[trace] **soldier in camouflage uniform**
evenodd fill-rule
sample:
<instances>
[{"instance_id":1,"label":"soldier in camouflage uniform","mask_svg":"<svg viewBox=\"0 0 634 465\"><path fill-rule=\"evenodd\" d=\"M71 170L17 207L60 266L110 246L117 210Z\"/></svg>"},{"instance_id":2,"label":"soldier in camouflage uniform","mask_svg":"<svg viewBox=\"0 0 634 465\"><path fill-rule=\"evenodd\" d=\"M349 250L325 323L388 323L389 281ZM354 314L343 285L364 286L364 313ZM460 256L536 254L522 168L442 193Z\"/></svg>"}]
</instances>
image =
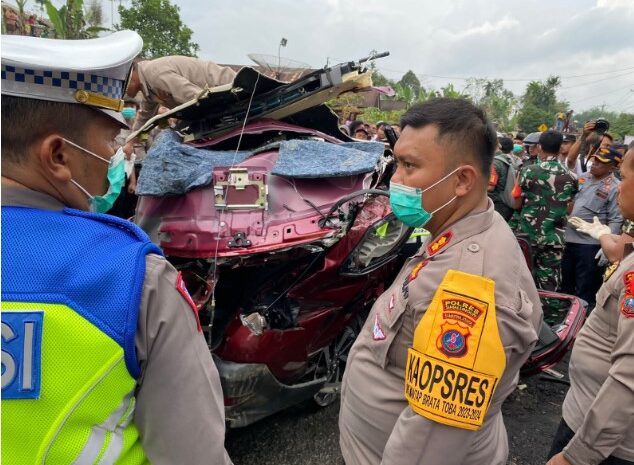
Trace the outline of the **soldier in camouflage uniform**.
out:
<instances>
[{"instance_id":1,"label":"soldier in camouflage uniform","mask_svg":"<svg viewBox=\"0 0 634 465\"><path fill-rule=\"evenodd\" d=\"M562 140L562 135L553 131L548 131L541 134L539 141L539 161L522 169L519 180L523 200L516 231L526 235L532 248L534 264L534 277L538 288L554 291L558 289L561 281L560 267L565 241L564 229L566 224L568 204L572 201L578 189L577 181L571 173L559 163L557 158Z\"/></svg>"}]
</instances>

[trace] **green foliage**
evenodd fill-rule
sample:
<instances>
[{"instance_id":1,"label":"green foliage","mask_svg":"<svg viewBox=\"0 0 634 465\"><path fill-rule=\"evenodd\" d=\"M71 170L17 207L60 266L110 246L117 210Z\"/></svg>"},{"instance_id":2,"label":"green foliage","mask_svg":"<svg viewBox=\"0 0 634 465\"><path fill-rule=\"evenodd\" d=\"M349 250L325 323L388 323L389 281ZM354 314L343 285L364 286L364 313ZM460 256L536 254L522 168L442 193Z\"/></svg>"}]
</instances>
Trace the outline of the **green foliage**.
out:
<instances>
[{"instance_id":1,"label":"green foliage","mask_svg":"<svg viewBox=\"0 0 634 465\"><path fill-rule=\"evenodd\" d=\"M561 83L560 78L556 76L551 76L545 81L531 81L527 86L523 99L524 105L536 107L536 108L553 113L557 110L557 104L556 91Z\"/></svg>"},{"instance_id":2,"label":"green foliage","mask_svg":"<svg viewBox=\"0 0 634 465\"><path fill-rule=\"evenodd\" d=\"M154 58L171 55L196 56L199 49L199 45L191 41L193 31L182 23L179 7L171 4L169 0L133 0L130 8L119 7L121 22L116 29L128 29L135 30L143 39L144 45L141 56L145 58Z\"/></svg>"},{"instance_id":3,"label":"green foliage","mask_svg":"<svg viewBox=\"0 0 634 465\"><path fill-rule=\"evenodd\" d=\"M544 81L532 81L527 85L525 93L522 98L522 107L519 112L517 123L520 128L527 132L531 132L536 131L538 126L545 124L550 127L553 125L554 119L557 112L565 112L569 106L567 102L557 100L556 92L561 83L559 76L551 76Z\"/></svg>"},{"instance_id":4,"label":"green foliage","mask_svg":"<svg viewBox=\"0 0 634 465\"><path fill-rule=\"evenodd\" d=\"M452 83L437 90L423 87L414 72L410 70L397 82L387 78L374 69L373 79L374 85L391 85L396 92L396 99L406 103L406 108L434 97L467 98L486 112L490 120L497 123L500 131L507 132L521 130L528 132L535 132L542 123L552 127L557 112L566 112L570 107L569 103L557 99L557 90L560 85L560 77L552 76L543 81L532 81L527 86L524 94L520 99L505 87L502 79L489 80L472 78L468 80L463 91L456 89ZM622 139L626 135L634 135L634 114L609 112L603 107L595 107L585 112L573 115L573 120L578 120L581 126L587 120L605 117L611 124L610 132L618 139ZM377 108L361 108L360 118L367 122L375 123L380 120L394 122L399 121L403 111L382 111ZM362 99L354 100L354 94L347 94L328 104L340 111L346 108L358 112L357 105L362 106Z\"/></svg>"},{"instance_id":5,"label":"green foliage","mask_svg":"<svg viewBox=\"0 0 634 465\"><path fill-rule=\"evenodd\" d=\"M549 125L552 119L552 112L546 111L531 104L524 104L517 117L517 125L522 130L528 133L537 131L540 124L545 124Z\"/></svg>"},{"instance_id":6,"label":"green foliage","mask_svg":"<svg viewBox=\"0 0 634 465\"><path fill-rule=\"evenodd\" d=\"M440 89L439 97L440 96L447 98L461 98L468 97L468 96L457 90L452 83L450 83Z\"/></svg>"},{"instance_id":7,"label":"green foliage","mask_svg":"<svg viewBox=\"0 0 634 465\"><path fill-rule=\"evenodd\" d=\"M408 87L413 90L416 94L421 87L421 84L415 73L411 70L408 70L397 83L398 84L404 87Z\"/></svg>"},{"instance_id":8,"label":"green foliage","mask_svg":"<svg viewBox=\"0 0 634 465\"><path fill-rule=\"evenodd\" d=\"M386 77L373 67L371 67L373 70L372 79L374 87L375 86L392 86L392 87L396 84L391 80Z\"/></svg>"},{"instance_id":9,"label":"green foliage","mask_svg":"<svg viewBox=\"0 0 634 465\"><path fill-rule=\"evenodd\" d=\"M53 25L55 33L55 37L62 39L66 39L66 32L65 21L62 20L62 16L63 16L66 10L66 6L62 6L59 10L55 8L49 0L45 0L44 4L46 8L49 19Z\"/></svg>"},{"instance_id":10,"label":"green foliage","mask_svg":"<svg viewBox=\"0 0 634 465\"><path fill-rule=\"evenodd\" d=\"M467 85L465 91L471 98L474 103L485 111L490 119L498 124L498 128L504 131L512 131L515 125L518 102L513 93L504 87L503 80L499 79L493 80L480 79L472 78L467 81Z\"/></svg>"},{"instance_id":11,"label":"green foliage","mask_svg":"<svg viewBox=\"0 0 634 465\"><path fill-rule=\"evenodd\" d=\"M359 120L360 119L365 122L374 124L380 121L387 122L393 124L399 124L401 117L406 110L388 111L381 111L380 109L373 107L369 107L362 110Z\"/></svg>"},{"instance_id":12,"label":"green foliage","mask_svg":"<svg viewBox=\"0 0 634 465\"><path fill-rule=\"evenodd\" d=\"M66 3L58 9L52 4L50 0L43 0L49 19L53 25L55 37L62 39L84 39L93 38L97 36L99 32L109 30L99 26L99 24L94 22L101 19L98 17L92 17L92 24L88 27L84 16L83 5L83 0L66 0Z\"/></svg>"},{"instance_id":13,"label":"green foliage","mask_svg":"<svg viewBox=\"0 0 634 465\"><path fill-rule=\"evenodd\" d=\"M103 21L103 13L102 6L99 0L90 0L87 6L85 11L85 15L86 23L92 28L100 28Z\"/></svg>"},{"instance_id":14,"label":"green foliage","mask_svg":"<svg viewBox=\"0 0 634 465\"><path fill-rule=\"evenodd\" d=\"M634 136L634 114L628 113L620 113L615 119L609 120L611 124L610 131L617 139L623 140L626 135Z\"/></svg>"}]
</instances>

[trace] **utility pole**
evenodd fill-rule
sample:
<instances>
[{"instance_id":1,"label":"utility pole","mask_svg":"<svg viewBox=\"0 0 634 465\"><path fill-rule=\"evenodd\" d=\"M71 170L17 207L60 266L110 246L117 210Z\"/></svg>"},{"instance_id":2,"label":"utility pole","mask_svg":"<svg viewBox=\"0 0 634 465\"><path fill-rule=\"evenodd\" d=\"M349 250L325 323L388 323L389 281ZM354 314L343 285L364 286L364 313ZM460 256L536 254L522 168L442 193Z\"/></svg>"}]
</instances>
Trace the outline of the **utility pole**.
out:
<instances>
[{"instance_id":1,"label":"utility pole","mask_svg":"<svg viewBox=\"0 0 634 465\"><path fill-rule=\"evenodd\" d=\"M276 74L276 78L280 79L279 78L281 74L281 49L282 47L286 47L287 43L287 39L286 38L282 38L278 47L278 66Z\"/></svg>"}]
</instances>

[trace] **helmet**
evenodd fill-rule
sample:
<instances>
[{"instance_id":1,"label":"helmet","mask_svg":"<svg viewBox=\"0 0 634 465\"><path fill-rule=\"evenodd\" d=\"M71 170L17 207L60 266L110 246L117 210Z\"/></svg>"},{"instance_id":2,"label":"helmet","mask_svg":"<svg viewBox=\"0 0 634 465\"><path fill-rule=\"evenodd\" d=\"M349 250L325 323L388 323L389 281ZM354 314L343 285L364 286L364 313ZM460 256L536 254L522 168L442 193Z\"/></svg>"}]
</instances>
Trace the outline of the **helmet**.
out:
<instances>
[{"instance_id":1,"label":"helmet","mask_svg":"<svg viewBox=\"0 0 634 465\"><path fill-rule=\"evenodd\" d=\"M525 145L529 145L538 144L541 133L542 132L534 132L529 134L524 138L523 142Z\"/></svg>"}]
</instances>

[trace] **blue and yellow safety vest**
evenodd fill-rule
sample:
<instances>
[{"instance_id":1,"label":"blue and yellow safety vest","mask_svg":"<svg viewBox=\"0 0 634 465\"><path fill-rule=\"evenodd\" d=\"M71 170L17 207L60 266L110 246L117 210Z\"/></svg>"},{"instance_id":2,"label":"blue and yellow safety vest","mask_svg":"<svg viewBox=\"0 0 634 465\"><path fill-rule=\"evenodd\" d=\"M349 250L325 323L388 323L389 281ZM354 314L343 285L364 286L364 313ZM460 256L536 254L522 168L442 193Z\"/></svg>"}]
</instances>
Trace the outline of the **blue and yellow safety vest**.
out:
<instances>
[{"instance_id":1,"label":"blue and yellow safety vest","mask_svg":"<svg viewBox=\"0 0 634 465\"><path fill-rule=\"evenodd\" d=\"M20 207L2 207L2 373L1 377L2 395L2 461L7 464L78 464L147 463L133 421L134 391L140 371L135 349L135 336L145 271L145 258L148 253L160 253L143 232L132 224L111 216L88 213L75 210L51 211Z\"/></svg>"}]
</instances>

